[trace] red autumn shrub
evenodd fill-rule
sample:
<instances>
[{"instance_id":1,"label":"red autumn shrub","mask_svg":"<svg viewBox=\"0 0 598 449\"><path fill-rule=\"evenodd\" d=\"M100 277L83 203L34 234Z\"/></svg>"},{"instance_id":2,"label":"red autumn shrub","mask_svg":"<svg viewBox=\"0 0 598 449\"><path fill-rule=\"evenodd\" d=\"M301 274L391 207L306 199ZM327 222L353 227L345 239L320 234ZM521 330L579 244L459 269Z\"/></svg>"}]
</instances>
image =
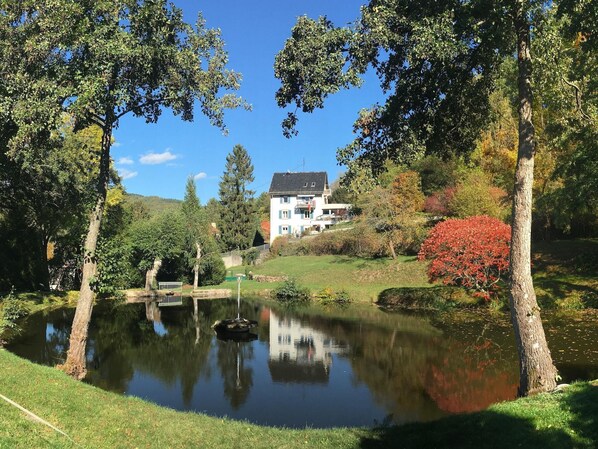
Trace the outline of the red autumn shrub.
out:
<instances>
[{"instance_id":1,"label":"red autumn shrub","mask_svg":"<svg viewBox=\"0 0 598 449\"><path fill-rule=\"evenodd\" d=\"M498 283L507 273L509 266L509 252L511 228L499 220L488 216L476 216L463 219L450 219L436 225L430 232L423 244L418 255L419 260L431 260L427 271L430 281L441 280L446 285L458 285L476 291L478 295L488 299L496 289Z\"/></svg>"}]
</instances>

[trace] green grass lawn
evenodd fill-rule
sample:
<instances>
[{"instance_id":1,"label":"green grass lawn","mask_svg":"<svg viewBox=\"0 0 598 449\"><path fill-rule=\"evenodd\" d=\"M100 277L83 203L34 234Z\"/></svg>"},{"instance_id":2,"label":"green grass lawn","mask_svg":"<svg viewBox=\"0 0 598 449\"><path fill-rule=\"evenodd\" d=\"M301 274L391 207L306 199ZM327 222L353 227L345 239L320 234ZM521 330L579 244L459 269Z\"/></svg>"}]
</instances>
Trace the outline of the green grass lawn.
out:
<instances>
[{"instance_id":1,"label":"green grass lawn","mask_svg":"<svg viewBox=\"0 0 598 449\"><path fill-rule=\"evenodd\" d=\"M273 276L286 276L296 279L301 286L307 287L314 293L325 288L331 288L335 290L346 290L355 302L374 302L382 290L393 287L429 287L425 270L426 265L414 257L400 256L397 260L385 259L368 259L340 256L329 256L295 256L279 257L266 261L260 265L249 267L252 273ZM253 281L242 281L242 294L260 294L266 290L275 288L281 283L261 283ZM236 281L228 281L219 287L232 288L236 291ZM231 269L234 273L239 272L244 273L246 267L236 267Z\"/></svg>"},{"instance_id":2,"label":"green grass lawn","mask_svg":"<svg viewBox=\"0 0 598 449\"><path fill-rule=\"evenodd\" d=\"M355 302L370 303L376 301L380 292L388 288L405 287L430 287L426 274L426 263L417 261L415 257L400 256L397 260L385 259L366 259L342 256L286 256L268 260L260 265L249 267L235 267L231 269L233 273L244 273L247 269L256 274L275 276L286 276L296 279L301 286L307 287L314 293L325 288L336 290L346 290ZM555 308L572 309L583 308L583 301L593 300L598 305L598 239L578 239L535 243L533 250L533 269L534 283L540 304L545 308ZM263 295L281 283L242 282L242 294L254 294ZM227 281L218 288L232 288L236 293L236 281Z\"/></svg>"},{"instance_id":3,"label":"green grass lawn","mask_svg":"<svg viewBox=\"0 0 598 449\"><path fill-rule=\"evenodd\" d=\"M325 430L313 429L293 430L263 427L243 422L192 413L177 412L131 397L120 396L71 379L58 370L33 364L17 357L4 350L0 350L0 364L2 371L0 378L0 394L6 396L66 433L72 440L31 419L19 410L0 399L0 448L256 448L419 448L524 448L531 449L598 448L598 387L588 383L575 384L564 392L537 396L495 405L482 412L454 416L433 422L377 429L353 429L341 428Z\"/></svg>"}]
</instances>

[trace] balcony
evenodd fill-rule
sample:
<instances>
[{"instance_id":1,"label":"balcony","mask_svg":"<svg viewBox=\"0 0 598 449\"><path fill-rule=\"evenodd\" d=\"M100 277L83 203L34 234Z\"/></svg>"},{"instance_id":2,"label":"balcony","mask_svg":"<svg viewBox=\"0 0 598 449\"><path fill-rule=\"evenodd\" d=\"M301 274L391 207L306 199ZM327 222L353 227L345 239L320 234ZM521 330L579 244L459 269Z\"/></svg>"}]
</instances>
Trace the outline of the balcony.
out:
<instances>
[{"instance_id":1,"label":"balcony","mask_svg":"<svg viewBox=\"0 0 598 449\"><path fill-rule=\"evenodd\" d=\"M298 199L296 204L296 208L301 209L309 209L311 203L311 208L312 210L315 206L315 201L313 200L300 200Z\"/></svg>"}]
</instances>

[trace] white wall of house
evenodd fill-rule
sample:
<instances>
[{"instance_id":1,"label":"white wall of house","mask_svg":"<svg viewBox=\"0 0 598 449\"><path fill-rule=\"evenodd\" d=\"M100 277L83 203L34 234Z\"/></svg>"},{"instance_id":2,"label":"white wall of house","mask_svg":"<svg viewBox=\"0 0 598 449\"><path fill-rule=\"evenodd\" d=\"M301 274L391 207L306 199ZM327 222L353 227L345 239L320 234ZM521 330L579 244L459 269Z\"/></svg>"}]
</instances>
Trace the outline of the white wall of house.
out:
<instances>
[{"instance_id":1,"label":"white wall of house","mask_svg":"<svg viewBox=\"0 0 598 449\"><path fill-rule=\"evenodd\" d=\"M272 195L270 201L270 243L272 243L276 237L283 235L299 236L306 229L310 227L322 225L322 221L315 218L323 216L323 207L325 204L325 199L323 195ZM313 205L308 209L305 205L309 202Z\"/></svg>"}]
</instances>

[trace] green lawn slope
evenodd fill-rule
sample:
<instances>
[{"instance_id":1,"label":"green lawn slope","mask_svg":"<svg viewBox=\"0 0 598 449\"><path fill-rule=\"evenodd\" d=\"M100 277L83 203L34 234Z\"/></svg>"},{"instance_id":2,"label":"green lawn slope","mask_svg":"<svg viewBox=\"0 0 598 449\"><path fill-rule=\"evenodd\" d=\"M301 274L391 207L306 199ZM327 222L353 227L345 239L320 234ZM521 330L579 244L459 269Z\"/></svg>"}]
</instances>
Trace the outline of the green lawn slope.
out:
<instances>
[{"instance_id":1,"label":"green lawn slope","mask_svg":"<svg viewBox=\"0 0 598 449\"><path fill-rule=\"evenodd\" d=\"M257 426L248 423L210 417L200 414L176 412L135 398L121 396L73 380L57 370L32 364L5 351L0 349L0 392L67 434L68 438L47 427L0 399L0 448L278 448L420 448L526 448L531 449L598 448L598 387L588 383L576 384L561 393L547 394L496 405L483 412L454 416L434 422L376 429L315 429L293 430Z\"/></svg>"}]
</instances>

